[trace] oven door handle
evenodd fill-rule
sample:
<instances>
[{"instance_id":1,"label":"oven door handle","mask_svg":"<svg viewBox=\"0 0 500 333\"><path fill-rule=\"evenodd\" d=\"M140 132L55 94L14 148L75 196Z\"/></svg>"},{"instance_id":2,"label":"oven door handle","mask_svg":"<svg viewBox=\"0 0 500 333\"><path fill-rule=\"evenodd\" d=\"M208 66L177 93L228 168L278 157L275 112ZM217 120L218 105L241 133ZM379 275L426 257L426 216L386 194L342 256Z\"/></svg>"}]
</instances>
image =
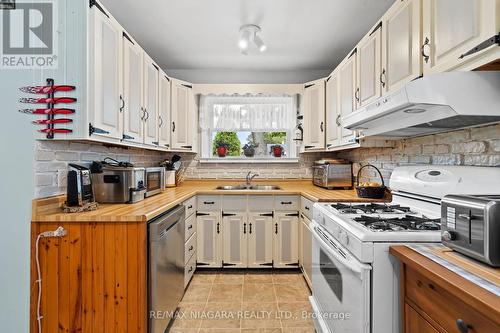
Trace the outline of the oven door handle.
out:
<instances>
[{"instance_id":1,"label":"oven door handle","mask_svg":"<svg viewBox=\"0 0 500 333\"><path fill-rule=\"evenodd\" d=\"M328 250L328 253L332 255L335 259L348 268L354 272L360 274L365 270L372 270L371 266L361 263L356 260L350 260L341 256L338 252L325 242L325 240L317 233L318 226L314 226L312 232L314 237L320 244L324 248Z\"/></svg>"}]
</instances>

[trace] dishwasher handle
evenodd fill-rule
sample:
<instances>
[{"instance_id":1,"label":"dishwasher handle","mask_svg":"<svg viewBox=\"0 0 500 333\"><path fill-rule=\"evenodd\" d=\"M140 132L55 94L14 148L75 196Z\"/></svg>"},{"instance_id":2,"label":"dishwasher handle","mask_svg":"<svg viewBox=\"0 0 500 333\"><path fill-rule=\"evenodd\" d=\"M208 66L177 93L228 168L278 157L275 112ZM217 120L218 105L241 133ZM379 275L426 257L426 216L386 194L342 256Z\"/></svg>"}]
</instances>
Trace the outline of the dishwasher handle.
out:
<instances>
[{"instance_id":1,"label":"dishwasher handle","mask_svg":"<svg viewBox=\"0 0 500 333\"><path fill-rule=\"evenodd\" d=\"M149 236L149 241L153 242L161 240L165 236L168 231L174 227L179 223L183 223L185 218L185 208L183 205L179 205L164 213L148 222Z\"/></svg>"}]
</instances>

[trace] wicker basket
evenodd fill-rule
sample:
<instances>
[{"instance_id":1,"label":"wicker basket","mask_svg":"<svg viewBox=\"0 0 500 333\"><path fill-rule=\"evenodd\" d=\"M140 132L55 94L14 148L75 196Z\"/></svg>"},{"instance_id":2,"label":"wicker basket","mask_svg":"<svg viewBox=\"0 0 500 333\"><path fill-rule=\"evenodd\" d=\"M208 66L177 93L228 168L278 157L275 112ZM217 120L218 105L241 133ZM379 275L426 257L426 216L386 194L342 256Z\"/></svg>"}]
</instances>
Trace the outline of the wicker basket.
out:
<instances>
[{"instance_id":1,"label":"wicker basket","mask_svg":"<svg viewBox=\"0 0 500 333\"><path fill-rule=\"evenodd\" d=\"M360 168L357 175L356 185L356 189L358 197L364 198L377 199L381 199L385 196L386 188L382 174L378 168L370 164L369 164ZM367 167L371 167L375 169L379 175L382 181L382 185L377 187L369 186L359 186L359 182L361 171Z\"/></svg>"}]
</instances>

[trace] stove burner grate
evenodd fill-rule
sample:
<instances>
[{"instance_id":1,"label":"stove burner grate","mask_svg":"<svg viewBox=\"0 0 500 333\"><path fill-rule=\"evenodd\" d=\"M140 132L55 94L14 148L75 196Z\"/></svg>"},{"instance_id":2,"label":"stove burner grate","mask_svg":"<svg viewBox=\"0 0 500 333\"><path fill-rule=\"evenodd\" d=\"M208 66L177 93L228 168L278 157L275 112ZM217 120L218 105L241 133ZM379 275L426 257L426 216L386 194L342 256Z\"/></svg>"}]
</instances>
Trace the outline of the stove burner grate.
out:
<instances>
[{"instance_id":1,"label":"stove burner grate","mask_svg":"<svg viewBox=\"0 0 500 333\"><path fill-rule=\"evenodd\" d=\"M413 230L440 230L440 219L431 219L423 217L418 217L410 215L405 215L404 217L396 218L388 218L369 216L364 215L354 218L353 220L375 231L390 231Z\"/></svg>"},{"instance_id":2,"label":"stove burner grate","mask_svg":"<svg viewBox=\"0 0 500 333\"><path fill-rule=\"evenodd\" d=\"M374 203L366 204L346 204L339 203L335 204L332 204L331 207L336 209L342 214L353 214L362 213L369 214L382 213L386 214L395 213L412 213L411 208L398 205L378 204Z\"/></svg>"}]
</instances>

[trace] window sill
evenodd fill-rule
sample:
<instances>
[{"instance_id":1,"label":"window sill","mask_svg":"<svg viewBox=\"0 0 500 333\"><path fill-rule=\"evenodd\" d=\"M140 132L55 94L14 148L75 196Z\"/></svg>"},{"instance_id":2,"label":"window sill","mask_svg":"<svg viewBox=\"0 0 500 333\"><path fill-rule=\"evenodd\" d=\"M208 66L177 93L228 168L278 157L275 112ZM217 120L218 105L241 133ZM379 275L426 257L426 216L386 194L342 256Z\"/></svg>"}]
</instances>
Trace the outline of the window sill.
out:
<instances>
[{"instance_id":1,"label":"window sill","mask_svg":"<svg viewBox=\"0 0 500 333\"><path fill-rule=\"evenodd\" d=\"M207 163L228 164L232 164L230 163L239 164L237 163L244 164L258 164L281 163L299 163L299 158L247 158L227 157L222 158L202 158L198 161L201 163Z\"/></svg>"}]
</instances>

